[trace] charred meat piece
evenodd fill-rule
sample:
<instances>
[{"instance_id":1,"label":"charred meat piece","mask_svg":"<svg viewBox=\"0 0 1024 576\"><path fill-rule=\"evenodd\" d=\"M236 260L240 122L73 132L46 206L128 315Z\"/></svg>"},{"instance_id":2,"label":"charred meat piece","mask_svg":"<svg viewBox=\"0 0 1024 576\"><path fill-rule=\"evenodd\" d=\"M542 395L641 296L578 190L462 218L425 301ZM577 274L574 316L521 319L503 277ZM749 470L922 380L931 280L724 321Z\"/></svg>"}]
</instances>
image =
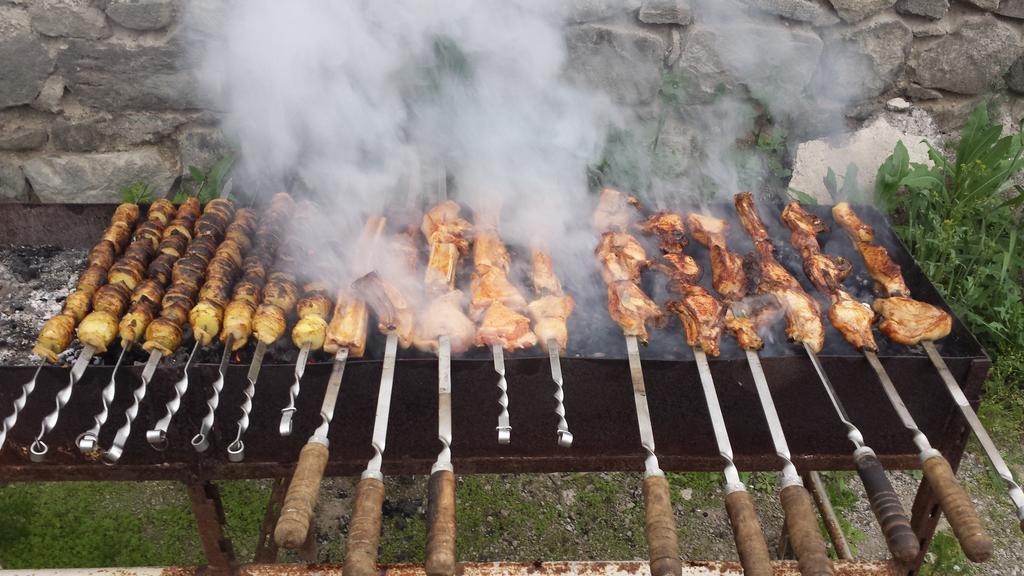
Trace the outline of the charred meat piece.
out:
<instances>
[{"instance_id":1,"label":"charred meat piece","mask_svg":"<svg viewBox=\"0 0 1024 576\"><path fill-rule=\"evenodd\" d=\"M848 203L842 202L833 207L832 212L835 219L844 229L853 242L855 247L860 253L871 276L880 287L884 296L909 296L910 292L903 277L900 266L893 261L884 247L873 243L875 238L873 228L860 220Z\"/></svg>"},{"instance_id":2,"label":"charred meat piece","mask_svg":"<svg viewBox=\"0 0 1024 576\"><path fill-rule=\"evenodd\" d=\"M802 253L804 271L806 276L821 294L829 294L841 288L842 283L852 270L852 264L843 257L823 254L819 252L812 253L805 249Z\"/></svg>"},{"instance_id":3,"label":"charred meat piece","mask_svg":"<svg viewBox=\"0 0 1024 576\"><path fill-rule=\"evenodd\" d=\"M803 290L782 289L772 293L778 300L785 315L787 324L786 329L787 338L791 341L808 344L815 353L819 352L824 345L824 327L822 322L820 308L817 302Z\"/></svg>"},{"instance_id":4,"label":"charred meat piece","mask_svg":"<svg viewBox=\"0 0 1024 576\"><path fill-rule=\"evenodd\" d=\"M726 329L730 331L736 339L740 347L745 350L760 350L764 344L757 331L754 319L746 316L740 317L735 315L731 309L726 311L724 323Z\"/></svg>"},{"instance_id":5,"label":"charred meat piece","mask_svg":"<svg viewBox=\"0 0 1024 576\"><path fill-rule=\"evenodd\" d=\"M775 258L770 245L764 243L756 247L755 253L750 256L751 260L745 263L745 269L754 282L757 292L763 294L772 293L779 290L803 290L799 283Z\"/></svg>"},{"instance_id":6,"label":"charred meat piece","mask_svg":"<svg viewBox=\"0 0 1024 576\"><path fill-rule=\"evenodd\" d=\"M596 251L599 260L602 266L601 270L602 276L606 283L610 283L627 281L635 283L639 282L642 268L648 264L646 252L638 240L628 233L618 232L607 232L602 234L600 243Z\"/></svg>"},{"instance_id":7,"label":"charred meat piece","mask_svg":"<svg viewBox=\"0 0 1024 576\"><path fill-rule=\"evenodd\" d=\"M341 348L348 348L351 356L360 357L364 354L366 342L368 335L368 309L365 302L347 290L340 290L337 295L333 313L326 335L326 341L323 346L325 351L332 354Z\"/></svg>"},{"instance_id":8,"label":"charred meat piece","mask_svg":"<svg viewBox=\"0 0 1024 576\"><path fill-rule=\"evenodd\" d=\"M841 202L832 207L832 212L833 218L846 232L854 242L871 243L875 241L875 236L873 228L869 225L863 222L856 214L848 202Z\"/></svg>"},{"instance_id":9,"label":"charred meat piece","mask_svg":"<svg viewBox=\"0 0 1024 576\"><path fill-rule=\"evenodd\" d=\"M882 299L876 299L873 303L873 309L883 317L878 327L888 337L895 342L906 345L915 345L924 340L934 341L947 336L952 328L952 318L950 314L930 304L904 297L893 297Z\"/></svg>"},{"instance_id":10,"label":"charred meat piece","mask_svg":"<svg viewBox=\"0 0 1024 576\"><path fill-rule=\"evenodd\" d=\"M640 202L634 197L626 195L612 188L605 188L601 193L599 201L592 218L592 225L598 232L621 231L628 231L639 216L637 209Z\"/></svg>"},{"instance_id":11,"label":"charred meat piece","mask_svg":"<svg viewBox=\"0 0 1024 576\"><path fill-rule=\"evenodd\" d=\"M476 327L472 320L464 313L462 307L463 293L458 290L452 290L433 298L428 305L417 318L417 324L413 338L413 345L420 350L437 353L438 347L439 336L446 335L450 338L451 352L460 353L467 351L474 343Z\"/></svg>"},{"instance_id":12,"label":"charred meat piece","mask_svg":"<svg viewBox=\"0 0 1024 576\"><path fill-rule=\"evenodd\" d=\"M684 221L679 214L661 211L651 216L637 227L645 234L654 235L659 239L659 249L666 254L680 254L688 243Z\"/></svg>"},{"instance_id":13,"label":"charred meat piece","mask_svg":"<svg viewBox=\"0 0 1024 576\"><path fill-rule=\"evenodd\" d=\"M685 292L685 286L699 282L703 272L696 260L688 255L681 253L669 253L662 256L669 263L655 262L653 266L669 277L668 289L674 293L680 294Z\"/></svg>"},{"instance_id":14,"label":"charred meat piece","mask_svg":"<svg viewBox=\"0 0 1024 576\"><path fill-rule=\"evenodd\" d=\"M877 346L873 337L872 326L876 315L869 305L858 301L844 291L837 289L831 293L832 304L828 313L830 321L851 345L860 350L866 349L872 351L877 351Z\"/></svg>"},{"instance_id":15,"label":"charred meat piece","mask_svg":"<svg viewBox=\"0 0 1024 576\"><path fill-rule=\"evenodd\" d=\"M407 348L412 344L415 317L413 307L396 286L386 281L375 272L371 272L353 282L353 288L359 296L373 309L378 321L378 329L385 334L393 330L397 334L400 347Z\"/></svg>"},{"instance_id":16,"label":"charred meat piece","mask_svg":"<svg viewBox=\"0 0 1024 576\"><path fill-rule=\"evenodd\" d=\"M725 301L730 302L741 300L747 294L747 278L742 257L726 249L724 245L712 244L710 248L710 260L712 272L712 285Z\"/></svg>"},{"instance_id":17,"label":"charred meat piece","mask_svg":"<svg viewBox=\"0 0 1024 576\"><path fill-rule=\"evenodd\" d=\"M699 348L709 355L715 357L720 356L720 340L723 327L723 318L725 309L719 301L703 288L697 285L684 285L681 294L681 298L667 303L668 310L676 314L684 326L687 343L691 348Z\"/></svg>"},{"instance_id":18,"label":"charred meat piece","mask_svg":"<svg viewBox=\"0 0 1024 576\"><path fill-rule=\"evenodd\" d=\"M567 319L575 307L575 302L570 295L547 295L531 302L528 306L530 314L534 322L534 330L540 342L545 344L555 340L560 350L565 350L568 338Z\"/></svg>"},{"instance_id":19,"label":"charred meat piece","mask_svg":"<svg viewBox=\"0 0 1024 576\"><path fill-rule=\"evenodd\" d=\"M531 331L529 318L507 307L499 300L489 306L476 333L476 346L489 346L499 345L509 351L536 346L538 337Z\"/></svg>"},{"instance_id":20,"label":"charred meat piece","mask_svg":"<svg viewBox=\"0 0 1024 576\"><path fill-rule=\"evenodd\" d=\"M814 238L819 234L831 231L824 221L816 215L805 210L799 203L794 201L786 205L781 214L781 218L783 222L790 230L794 234L800 233Z\"/></svg>"},{"instance_id":21,"label":"charred meat piece","mask_svg":"<svg viewBox=\"0 0 1024 576\"><path fill-rule=\"evenodd\" d=\"M734 204L741 223L747 233L756 245L764 244L768 246L771 251L770 242L766 228L758 213L754 203L753 195L749 192L745 192L736 194Z\"/></svg>"},{"instance_id":22,"label":"charred meat piece","mask_svg":"<svg viewBox=\"0 0 1024 576\"><path fill-rule=\"evenodd\" d=\"M625 336L637 336L640 341L646 344L648 337L646 324L649 320L659 324L662 318L662 312L658 305L645 294L637 285L630 281L610 282L608 288L608 308L610 316L622 327Z\"/></svg>"}]
</instances>

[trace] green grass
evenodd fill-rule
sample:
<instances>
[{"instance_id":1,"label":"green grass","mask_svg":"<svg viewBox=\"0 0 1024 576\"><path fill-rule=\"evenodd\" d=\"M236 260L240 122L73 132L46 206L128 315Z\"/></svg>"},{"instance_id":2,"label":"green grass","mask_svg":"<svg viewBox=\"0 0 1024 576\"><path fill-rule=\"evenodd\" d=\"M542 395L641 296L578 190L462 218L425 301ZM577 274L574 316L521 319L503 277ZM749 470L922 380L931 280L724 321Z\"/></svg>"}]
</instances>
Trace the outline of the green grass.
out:
<instances>
[{"instance_id":1,"label":"green grass","mask_svg":"<svg viewBox=\"0 0 1024 576\"><path fill-rule=\"evenodd\" d=\"M925 562L920 571L920 576L947 576L956 574L965 575L976 574L976 569L967 559L963 553L955 537L947 531L941 531L936 533L932 540L928 551L925 557Z\"/></svg>"},{"instance_id":2,"label":"green grass","mask_svg":"<svg viewBox=\"0 0 1024 576\"><path fill-rule=\"evenodd\" d=\"M836 513L840 527L852 552L856 555L858 545L864 541L866 537L865 533L857 527L852 526L847 517L855 508L859 501L859 496L848 486L857 473L846 471L835 471L833 472L822 472L821 476L829 499ZM828 541L829 536L822 521L819 519L819 527L824 538ZM835 557L834 549L829 552Z\"/></svg>"}]
</instances>

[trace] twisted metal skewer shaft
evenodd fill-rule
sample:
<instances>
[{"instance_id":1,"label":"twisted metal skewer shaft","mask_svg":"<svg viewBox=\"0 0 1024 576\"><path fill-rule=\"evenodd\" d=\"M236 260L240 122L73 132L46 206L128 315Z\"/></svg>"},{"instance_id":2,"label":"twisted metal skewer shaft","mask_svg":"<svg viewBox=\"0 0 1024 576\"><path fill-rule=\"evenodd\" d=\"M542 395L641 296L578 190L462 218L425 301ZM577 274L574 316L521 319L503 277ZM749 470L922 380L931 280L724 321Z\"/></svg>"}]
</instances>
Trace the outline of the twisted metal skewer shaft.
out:
<instances>
[{"instance_id":1,"label":"twisted metal skewer shaft","mask_svg":"<svg viewBox=\"0 0 1024 576\"><path fill-rule=\"evenodd\" d=\"M240 408L241 414L237 422L237 432L234 441L227 447L228 459L233 462L241 462L244 458L244 443L242 439L249 425L249 416L252 408L256 382L258 378L267 346L265 342L259 342L255 351L254 356L247 375L247 384L243 392L244 399Z\"/></svg>"},{"instance_id":2,"label":"twisted metal skewer shaft","mask_svg":"<svg viewBox=\"0 0 1024 576\"><path fill-rule=\"evenodd\" d=\"M292 433L293 427L293 417L296 410L296 400L301 390L301 382L311 349L311 345L308 341L302 347L297 358L294 371L294 380L289 389L289 401L287 406L281 410L281 419L279 427L279 432L281 436L288 436Z\"/></svg>"},{"instance_id":3,"label":"twisted metal skewer shaft","mask_svg":"<svg viewBox=\"0 0 1024 576\"><path fill-rule=\"evenodd\" d=\"M547 344L549 359L553 382L557 385L554 395L556 402L555 412L558 417L557 431L558 441L558 445L566 448L571 447L573 440L573 436L569 429L567 421L565 417L566 413L564 406L563 379L560 362L559 347L558 343L554 340L549 340Z\"/></svg>"},{"instance_id":4,"label":"twisted metal skewer shaft","mask_svg":"<svg viewBox=\"0 0 1024 576\"><path fill-rule=\"evenodd\" d=\"M156 369L163 356L159 350L153 350L142 373L140 385L133 390L132 402L125 412L125 422L117 431L111 447L104 454L104 463L115 464L119 461L131 432L132 425L138 413L140 405L146 394L148 386L152 379Z\"/></svg>"},{"instance_id":5,"label":"twisted metal skewer shaft","mask_svg":"<svg viewBox=\"0 0 1024 576\"><path fill-rule=\"evenodd\" d=\"M188 373L193 361L194 357L200 346L198 339L190 353L184 367L182 377L174 384L172 396L165 405L165 414L155 425L153 429L147 431L146 439L153 448L161 451L167 448L167 430L172 419L179 409L183 395L187 392L189 385Z\"/></svg>"},{"instance_id":6,"label":"twisted metal skewer shaft","mask_svg":"<svg viewBox=\"0 0 1024 576\"><path fill-rule=\"evenodd\" d=\"M114 398L116 391L116 377L119 370L122 365L125 354L130 345L124 345L111 374L110 379L105 387L101 390L101 410L94 415L94 424L89 430L80 434L76 440L76 444L82 454L90 453L96 449L100 430L107 420L109 413L109 408Z\"/></svg>"},{"instance_id":7,"label":"twisted metal skewer shaft","mask_svg":"<svg viewBox=\"0 0 1024 576\"><path fill-rule=\"evenodd\" d=\"M34 462L43 462L49 449L43 439L57 424L60 413L70 398L75 385L81 378L96 349L90 345L86 345L70 371L68 384L57 393L55 409L44 418L40 430L30 448L30 459Z\"/></svg>"},{"instance_id":8,"label":"twisted metal skewer shaft","mask_svg":"<svg viewBox=\"0 0 1024 576\"><path fill-rule=\"evenodd\" d=\"M507 391L507 381L505 375L504 355L502 347L499 343L492 345L492 352L494 369L499 377L497 384L500 393L498 401L500 408L498 419L497 431L499 444L510 444L510 439L511 429L508 410L509 402Z\"/></svg>"},{"instance_id":9,"label":"twisted metal skewer shaft","mask_svg":"<svg viewBox=\"0 0 1024 576\"><path fill-rule=\"evenodd\" d=\"M20 412L24 407L27 402L28 398L34 390L39 375L45 363L40 363L32 378L22 386L21 392L15 400L13 404L13 411L4 419L0 425L0 451L2 451L8 432L13 428L17 421Z\"/></svg>"},{"instance_id":10,"label":"twisted metal skewer shaft","mask_svg":"<svg viewBox=\"0 0 1024 576\"><path fill-rule=\"evenodd\" d=\"M200 430L191 440L191 444L196 451L201 453L209 448L209 441L208 436L214 424L216 410L219 404L220 394L224 385L227 367L230 358L234 337L229 334L225 343L218 369L218 376L211 385L211 394L207 401L207 410L202 420Z\"/></svg>"},{"instance_id":11,"label":"twisted metal skewer shaft","mask_svg":"<svg viewBox=\"0 0 1024 576\"><path fill-rule=\"evenodd\" d=\"M439 392L438 417L438 438L443 446L431 470L432 474L440 470L453 470L451 459L451 444L452 440L451 419L451 359L450 336L444 335L439 337L438 360L438 386Z\"/></svg>"}]
</instances>

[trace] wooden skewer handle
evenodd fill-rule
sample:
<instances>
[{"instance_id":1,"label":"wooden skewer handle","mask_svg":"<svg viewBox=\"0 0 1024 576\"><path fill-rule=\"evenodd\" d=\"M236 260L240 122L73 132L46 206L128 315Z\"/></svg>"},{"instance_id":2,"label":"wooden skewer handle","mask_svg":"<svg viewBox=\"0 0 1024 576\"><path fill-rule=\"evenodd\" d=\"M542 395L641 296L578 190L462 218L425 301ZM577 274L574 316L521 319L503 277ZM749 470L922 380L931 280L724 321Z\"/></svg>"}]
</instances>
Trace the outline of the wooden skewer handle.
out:
<instances>
[{"instance_id":1,"label":"wooden skewer handle","mask_svg":"<svg viewBox=\"0 0 1024 576\"><path fill-rule=\"evenodd\" d=\"M986 532L971 500L957 480L949 463L942 455L936 455L924 461L923 466L924 475L939 499L940 506L948 521L967 558L974 562L984 562L991 557L993 550L993 541Z\"/></svg>"},{"instance_id":2,"label":"wooden skewer handle","mask_svg":"<svg viewBox=\"0 0 1024 576\"><path fill-rule=\"evenodd\" d=\"M725 503L732 527L736 546L742 567L746 576L772 576L774 572L771 566L769 552L751 495L745 490L736 490L726 495Z\"/></svg>"},{"instance_id":3,"label":"wooden skewer handle","mask_svg":"<svg viewBox=\"0 0 1024 576\"><path fill-rule=\"evenodd\" d=\"M425 560L425 571L428 576L451 576L455 573L456 553L456 524L455 479L453 471L447 470L439 470L431 474L428 483L428 492L427 515L428 530Z\"/></svg>"},{"instance_id":4,"label":"wooden skewer handle","mask_svg":"<svg viewBox=\"0 0 1024 576\"><path fill-rule=\"evenodd\" d=\"M680 574L682 570L677 534L668 481L663 475L646 477L643 481L642 492L645 504L645 533L648 545L651 576L674 576Z\"/></svg>"},{"instance_id":5,"label":"wooden skewer handle","mask_svg":"<svg viewBox=\"0 0 1024 576\"><path fill-rule=\"evenodd\" d=\"M920 553L920 545L901 504L885 472L873 451L863 448L855 452L855 461L859 475L865 488L873 512L881 528L889 549L895 559L902 563L912 562Z\"/></svg>"},{"instance_id":6,"label":"wooden skewer handle","mask_svg":"<svg viewBox=\"0 0 1024 576\"><path fill-rule=\"evenodd\" d=\"M378 572L376 566L382 523L382 508L385 492L383 480L375 478L362 478L356 486L353 511L349 526L342 576L376 576Z\"/></svg>"},{"instance_id":7,"label":"wooden skewer handle","mask_svg":"<svg viewBox=\"0 0 1024 576\"><path fill-rule=\"evenodd\" d=\"M274 534L275 542L283 548L292 549L300 548L305 542L312 521L321 483L329 454L328 446L320 443L309 442L302 449L278 519Z\"/></svg>"},{"instance_id":8,"label":"wooden skewer handle","mask_svg":"<svg viewBox=\"0 0 1024 576\"><path fill-rule=\"evenodd\" d=\"M835 576L834 567L828 556L826 546L820 532L811 497L808 491L802 486L794 484L783 488L779 494L785 517L785 522L790 541L797 557L800 574L804 576Z\"/></svg>"}]
</instances>

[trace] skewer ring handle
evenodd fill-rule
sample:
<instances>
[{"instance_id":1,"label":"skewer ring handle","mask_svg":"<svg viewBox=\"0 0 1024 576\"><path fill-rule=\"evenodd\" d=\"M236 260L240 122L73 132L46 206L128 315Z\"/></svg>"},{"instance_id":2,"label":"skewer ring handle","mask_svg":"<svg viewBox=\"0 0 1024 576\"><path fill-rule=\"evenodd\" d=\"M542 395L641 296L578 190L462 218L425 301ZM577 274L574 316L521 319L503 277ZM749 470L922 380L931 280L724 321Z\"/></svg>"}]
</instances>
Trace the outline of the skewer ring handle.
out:
<instances>
[{"instance_id":1,"label":"skewer ring handle","mask_svg":"<svg viewBox=\"0 0 1024 576\"><path fill-rule=\"evenodd\" d=\"M45 462L48 451L48 445L40 439L36 439L30 446L30 460L35 463Z\"/></svg>"},{"instance_id":2,"label":"skewer ring handle","mask_svg":"<svg viewBox=\"0 0 1024 576\"><path fill-rule=\"evenodd\" d=\"M159 429L154 429L146 431L146 439L153 449L161 452L166 450L168 446L168 442L165 430Z\"/></svg>"},{"instance_id":3,"label":"skewer ring handle","mask_svg":"<svg viewBox=\"0 0 1024 576\"><path fill-rule=\"evenodd\" d=\"M744 489L731 491L725 498L725 504L734 535L734 539L744 574L748 576L772 576L774 572L771 566L770 557L764 535L757 514L752 497L748 491Z\"/></svg>"},{"instance_id":4,"label":"skewer ring handle","mask_svg":"<svg viewBox=\"0 0 1024 576\"><path fill-rule=\"evenodd\" d=\"M939 500L940 506L948 521L967 558L976 563L984 562L991 557L993 550L993 541L984 528L972 501L957 480L949 463L941 454L937 453L923 461L924 474Z\"/></svg>"},{"instance_id":5,"label":"skewer ring handle","mask_svg":"<svg viewBox=\"0 0 1024 576\"><path fill-rule=\"evenodd\" d=\"M244 443L241 439L237 439L228 446L227 451L229 461L237 463L238 462L242 462L244 458L245 447ZM300 454L300 462L301 460L301 452Z\"/></svg>"},{"instance_id":6,"label":"skewer ring handle","mask_svg":"<svg viewBox=\"0 0 1024 576\"><path fill-rule=\"evenodd\" d=\"M93 452L97 446L97 437L91 432L84 432L76 438L76 444L82 454L87 454Z\"/></svg>"},{"instance_id":7,"label":"skewer ring handle","mask_svg":"<svg viewBox=\"0 0 1024 576\"><path fill-rule=\"evenodd\" d=\"M277 522L274 534L275 541L279 546L290 549L299 548L305 543L313 518L323 476L329 455L327 445L308 441L302 449Z\"/></svg>"},{"instance_id":8,"label":"skewer ring handle","mask_svg":"<svg viewBox=\"0 0 1024 576\"><path fill-rule=\"evenodd\" d=\"M511 427L505 427L499 426L496 427L498 439L498 443L502 445L506 445L510 444L511 431Z\"/></svg>"},{"instance_id":9,"label":"skewer ring handle","mask_svg":"<svg viewBox=\"0 0 1024 576\"><path fill-rule=\"evenodd\" d=\"M574 439L572 433L567 430L558 430L558 444L560 447L567 448L571 447Z\"/></svg>"},{"instance_id":10,"label":"skewer ring handle","mask_svg":"<svg viewBox=\"0 0 1024 576\"><path fill-rule=\"evenodd\" d=\"M195 451L199 453L203 453L209 448L210 444L208 436L206 434L198 433L192 438L190 442ZM230 446L229 448L229 454L230 452Z\"/></svg>"},{"instance_id":11,"label":"skewer ring handle","mask_svg":"<svg viewBox=\"0 0 1024 576\"><path fill-rule=\"evenodd\" d=\"M873 512L881 528L888 547L894 558L901 563L910 563L920 554L920 545L901 504L881 464L873 451L867 447L860 447L853 453L858 472L868 497Z\"/></svg>"},{"instance_id":12,"label":"skewer ring handle","mask_svg":"<svg viewBox=\"0 0 1024 576\"><path fill-rule=\"evenodd\" d=\"M428 496L426 516L428 527L425 561L425 571L428 576L451 576L455 574L456 554L456 526L455 477L453 470L440 469L432 473L428 481Z\"/></svg>"},{"instance_id":13,"label":"skewer ring handle","mask_svg":"<svg viewBox=\"0 0 1024 576\"><path fill-rule=\"evenodd\" d=\"M364 476L358 483L355 490L353 509L346 545L345 562L343 566L342 576L374 576L378 574L376 563L377 561L382 522L382 508L385 492L384 482L380 479Z\"/></svg>"},{"instance_id":14,"label":"skewer ring handle","mask_svg":"<svg viewBox=\"0 0 1024 576\"><path fill-rule=\"evenodd\" d=\"M645 534L648 545L650 569L652 576L674 576L680 574L682 570L676 526L668 481L662 473L645 477L642 484L642 491L645 507Z\"/></svg>"},{"instance_id":15,"label":"skewer ring handle","mask_svg":"<svg viewBox=\"0 0 1024 576\"><path fill-rule=\"evenodd\" d=\"M291 435L293 428L293 422L292 417L296 410L294 407L286 408L281 410L281 419L279 427L279 435L286 437Z\"/></svg>"},{"instance_id":16,"label":"skewer ring handle","mask_svg":"<svg viewBox=\"0 0 1024 576\"><path fill-rule=\"evenodd\" d=\"M819 530L817 517L814 510L811 496L804 486L793 484L783 488L779 494L785 517L785 525L797 559L800 573L804 576L831 576L835 574L833 565L828 556L826 546Z\"/></svg>"}]
</instances>

